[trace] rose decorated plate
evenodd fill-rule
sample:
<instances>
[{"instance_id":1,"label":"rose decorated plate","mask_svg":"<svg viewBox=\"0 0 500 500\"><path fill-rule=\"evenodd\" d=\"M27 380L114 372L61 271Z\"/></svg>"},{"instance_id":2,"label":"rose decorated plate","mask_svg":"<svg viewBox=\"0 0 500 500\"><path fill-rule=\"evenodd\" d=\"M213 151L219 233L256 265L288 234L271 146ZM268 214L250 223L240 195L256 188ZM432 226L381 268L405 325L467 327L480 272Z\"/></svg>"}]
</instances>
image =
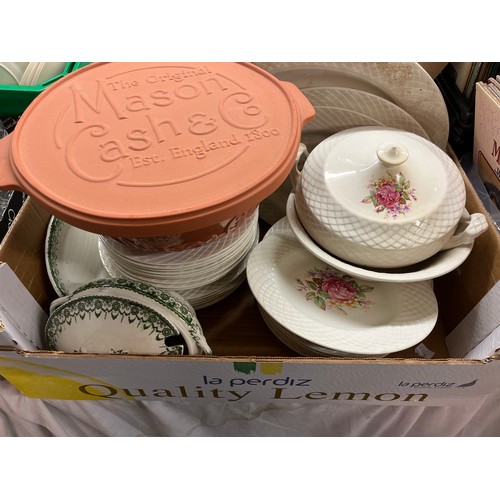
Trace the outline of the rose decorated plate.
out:
<instances>
[{"instance_id":1,"label":"rose decorated plate","mask_svg":"<svg viewBox=\"0 0 500 500\"><path fill-rule=\"evenodd\" d=\"M251 291L259 306L272 321L281 326L281 335L285 334L294 342L318 353L328 350L333 355L360 357L383 356L409 348L419 343L430 334L436 323L438 314L437 301L430 281L411 283L396 283L374 282L352 276L327 264L306 250L294 235L286 218L283 218L250 254L247 266L247 278Z\"/></svg>"}]
</instances>

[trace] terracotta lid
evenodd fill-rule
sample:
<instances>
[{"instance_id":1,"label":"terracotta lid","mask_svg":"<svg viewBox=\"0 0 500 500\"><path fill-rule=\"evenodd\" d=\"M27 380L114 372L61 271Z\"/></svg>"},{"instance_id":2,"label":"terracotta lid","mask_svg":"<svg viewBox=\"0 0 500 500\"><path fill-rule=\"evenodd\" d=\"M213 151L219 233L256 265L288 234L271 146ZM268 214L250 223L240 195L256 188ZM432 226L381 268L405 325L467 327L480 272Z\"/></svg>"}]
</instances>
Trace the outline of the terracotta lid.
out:
<instances>
[{"instance_id":1,"label":"terracotta lid","mask_svg":"<svg viewBox=\"0 0 500 500\"><path fill-rule=\"evenodd\" d=\"M60 219L87 230L112 236L151 236L195 230L253 208L278 188L290 172L300 140L302 126L315 116L313 107L293 84L282 82L263 70L249 63L95 63L77 71L56 82L35 99L22 116L13 134L0 141L0 186L24 190Z\"/></svg>"}]
</instances>

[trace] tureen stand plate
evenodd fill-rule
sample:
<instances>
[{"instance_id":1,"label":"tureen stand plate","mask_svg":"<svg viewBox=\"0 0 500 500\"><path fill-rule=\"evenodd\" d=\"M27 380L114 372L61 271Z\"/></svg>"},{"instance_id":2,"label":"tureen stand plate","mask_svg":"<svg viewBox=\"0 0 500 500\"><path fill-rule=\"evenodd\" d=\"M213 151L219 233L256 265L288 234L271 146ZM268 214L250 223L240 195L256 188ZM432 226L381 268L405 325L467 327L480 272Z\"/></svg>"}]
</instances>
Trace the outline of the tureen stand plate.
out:
<instances>
[{"instance_id":1,"label":"tureen stand plate","mask_svg":"<svg viewBox=\"0 0 500 500\"><path fill-rule=\"evenodd\" d=\"M341 271L348 273L353 276L373 281L392 282L406 282L410 283L430 280L446 274L457 268L467 259L473 248L474 242L440 252L422 262L404 268L384 269L365 268L347 262L336 257L319 246L315 242L303 227L295 209L295 194L291 193L288 199L286 208L287 222L298 240L308 251L324 262Z\"/></svg>"}]
</instances>

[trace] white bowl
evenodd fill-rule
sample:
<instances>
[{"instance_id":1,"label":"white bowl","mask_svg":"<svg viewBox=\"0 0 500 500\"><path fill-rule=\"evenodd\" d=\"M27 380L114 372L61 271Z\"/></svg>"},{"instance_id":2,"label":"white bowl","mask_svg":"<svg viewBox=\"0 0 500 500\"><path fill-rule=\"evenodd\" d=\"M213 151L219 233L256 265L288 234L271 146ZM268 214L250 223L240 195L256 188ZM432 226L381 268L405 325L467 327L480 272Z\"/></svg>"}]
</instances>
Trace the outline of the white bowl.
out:
<instances>
[{"instance_id":1,"label":"white bowl","mask_svg":"<svg viewBox=\"0 0 500 500\"><path fill-rule=\"evenodd\" d=\"M191 305L177 293L164 291L143 283L122 279L101 279L78 288L72 295L57 299L51 304L50 313L45 330L46 345L50 349L71 352L118 353L141 354L184 354L184 343L189 355L211 355L211 350L207 343L201 326Z\"/></svg>"}]
</instances>

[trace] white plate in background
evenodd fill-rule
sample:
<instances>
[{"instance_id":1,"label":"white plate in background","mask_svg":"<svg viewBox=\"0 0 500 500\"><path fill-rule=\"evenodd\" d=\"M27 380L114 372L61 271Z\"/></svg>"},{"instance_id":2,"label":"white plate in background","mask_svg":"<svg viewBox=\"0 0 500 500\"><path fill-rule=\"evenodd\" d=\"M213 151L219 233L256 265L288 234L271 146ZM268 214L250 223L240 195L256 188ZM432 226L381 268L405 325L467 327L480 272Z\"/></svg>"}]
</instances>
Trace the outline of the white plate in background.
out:
<instances>
[{"instance_id":1,"label":"white plate in background","mask_svg":"<svg viewBox=\"0 0 500 500\"><path fill-rule=\"evenodd\" d=\"M414 62L259 62L254 63L281 80L292 82L300 89L309 89L317 87L336 87L352 89L370 93L387 100L400 107L416 120L423 128L432 142L445 151L447 145L449 133L449 117L445 102L441 92L432 78L422 66Z\"/></svg>"}]
</instances>

